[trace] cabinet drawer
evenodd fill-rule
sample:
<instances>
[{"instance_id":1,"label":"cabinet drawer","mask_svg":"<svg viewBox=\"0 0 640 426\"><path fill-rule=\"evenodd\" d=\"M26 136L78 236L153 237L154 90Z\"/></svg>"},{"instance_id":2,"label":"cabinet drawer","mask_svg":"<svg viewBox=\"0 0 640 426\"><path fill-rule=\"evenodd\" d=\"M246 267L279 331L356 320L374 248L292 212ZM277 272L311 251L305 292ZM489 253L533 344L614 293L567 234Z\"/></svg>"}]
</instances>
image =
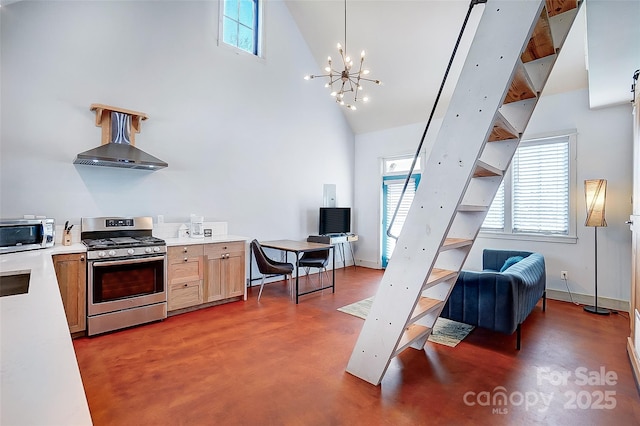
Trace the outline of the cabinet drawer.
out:
<instances>
[{"instance_id":1,"label":"cabinet drawer","mask_svg":"<svg viewBox=\"0 0 640 426\"><path fill-rule=\"evenodd\" d=\"M203 246L201 243L196 245L174 246L167 248L168 258L168 263L171 264L180 263L184 262L184 258L195 258L203 255Z\"/></svg>"},{"instance_id":2,"label":"cabinet drawer","mask_svg":"<svg viewBox=\"0 0 640 426\"><path fill-rule=\"evenodd\" d=\"M203 277L202 257L196 257L194 258L185 258L168 266L168 278L170 283L189 281L202 279Z\"/></svg>"},{"instance_id":3,"label":"cabinet drawer","mask_svg":"<svg viewBox=\"0 0 640 426\"><path fill-rule=\"evenodd\" d=\"M203 303L202 288L200 281L196 281L187 283L173 284L169 285L168 292L168 311L189 307Z\"/></svg>"},{"instance_id":4,"label":"cabinet drawer","mask_svg":"<svg viewBox=\"0 0 640 426\"><path fill-rule=\"evenodd\" d=\"M214 244L206 244L204 248L204 253L206 257L213 258L220 258L224 254L237 254L245 252L245 243L241 241L241 242L216 243Z\"/></svg>"}]
</instances>

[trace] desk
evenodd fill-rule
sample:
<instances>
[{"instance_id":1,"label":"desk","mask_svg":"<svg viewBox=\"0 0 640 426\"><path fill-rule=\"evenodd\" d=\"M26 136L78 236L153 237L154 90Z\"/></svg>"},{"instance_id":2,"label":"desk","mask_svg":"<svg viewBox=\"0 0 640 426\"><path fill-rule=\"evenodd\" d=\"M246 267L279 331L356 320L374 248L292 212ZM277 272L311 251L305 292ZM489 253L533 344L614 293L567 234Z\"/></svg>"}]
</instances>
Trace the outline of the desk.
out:
<instances>
[{"instance_id":1,"label":"desk","mask_svg":"<svg viewBox=\"0 0 640 426\"><path fill-rule=\"evenodd\" d=\"M357 234L335 234L333 235L310 235L307 239L308 242L312 242L330 244L334 245L339 244L343 266L345 268L347 267L344 249L344 244L348 242L351 254L354 268L356 267L356 262L352 246L352 242L356 242L359 238Z\"/></svg>"},{"instance_id":2,"label":"desk","mask_svg":"<svg viewBox=\"0 0 640 426\"><path fill-rule=\"evenodd\" d=\"M291 252L295 254L296 258L295 266L296 270L295 284L296 304L298 303L300 296L331 288L333 293L335 293L335 250L334 245L301 241L285 240L278 240L276 241L259 242L263 247L281 250L285 252ZM299 267L298 262L300 258L300 253L317 251L330 249L332 254L332 281L331 286L327 286L312 290L303 293L299 293Z\"/></svg>"}]
</instances>

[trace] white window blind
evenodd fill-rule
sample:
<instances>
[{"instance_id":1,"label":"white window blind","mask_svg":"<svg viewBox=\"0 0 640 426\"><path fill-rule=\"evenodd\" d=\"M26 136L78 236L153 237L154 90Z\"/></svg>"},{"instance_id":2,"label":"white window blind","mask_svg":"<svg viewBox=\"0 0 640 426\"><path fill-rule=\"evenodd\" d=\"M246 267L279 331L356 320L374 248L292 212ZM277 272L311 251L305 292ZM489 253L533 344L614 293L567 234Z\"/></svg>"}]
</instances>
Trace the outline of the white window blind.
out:
<instances>
[{"instance_id":1,"label":"white window blind","mask_svg":"<svg viewBox=\"0 0 640 426\"><path fill-rule=\"evenodd\" d=\"M505 215L505 197L504 182L502 182L499 187L482 226L483 229L495 231L498 230L503 230L505 225L504 221Z\"/></svg>"},{"instance_id":2,"label":"white window blind","mask_svg":"<svg viewBox=\"0 0 640 426\"><path fill-rule=\"evenodd\" d=\"M513 161L513 232L567 235L569 230L569 143L568 138L558 138L540 143L523 144L518 149Z\"/></svg>"},{"instance_id":3,"label":"white window blind","mask_svg":"<svg viewBox=\"0 0 640 426\"><path fill-rule=\"evenodd\" d=\"M395 248L396 240L387 236L386 232L390 223L401 196L406 177L402 176L397 176L392 178L386 177L383 179L384 201L383 241L384 241L383 264L385 267ZM417 183L416 178L412 176L407 187L406 191L398 210L396 218L390 231L393 236L399 236L403 226L410 207L413 201L415 195Z\"/></svg>"},{"instance_id":4,"label":"white window blind","mask_svg":"<svg viewBox=\"0 0 640 426\"><path fill-rule=\"evenodd\" d=\"M505 180L508 184L505 192L505 182L501 184L482 226L482 230L489 232L498 232L508 234L533 234L548 236L563 236L576 235L571 221L570 188L571 183L570 168L571 134L556 137L522 142L515 154L509 171L505 175Z\"/></svg>"}]
</instances>

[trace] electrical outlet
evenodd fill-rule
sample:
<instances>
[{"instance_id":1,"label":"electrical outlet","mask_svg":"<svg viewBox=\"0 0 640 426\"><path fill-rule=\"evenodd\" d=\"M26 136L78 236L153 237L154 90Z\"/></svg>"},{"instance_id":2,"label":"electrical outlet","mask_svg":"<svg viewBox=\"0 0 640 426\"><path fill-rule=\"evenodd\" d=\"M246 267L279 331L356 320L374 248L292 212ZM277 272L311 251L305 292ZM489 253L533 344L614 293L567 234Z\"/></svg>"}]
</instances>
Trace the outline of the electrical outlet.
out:
<instances>
[{"instance_id":1,"label":"electrical outlet","mask_svg":"<svg viewBox=\"0 0 640 426\"><path fill-rule=\"evenodd\" d=\"M560 274L561 279L563 280L567 280L568 278L568 272L566 271L561 271Z\"/></svg>"}]
</instances>

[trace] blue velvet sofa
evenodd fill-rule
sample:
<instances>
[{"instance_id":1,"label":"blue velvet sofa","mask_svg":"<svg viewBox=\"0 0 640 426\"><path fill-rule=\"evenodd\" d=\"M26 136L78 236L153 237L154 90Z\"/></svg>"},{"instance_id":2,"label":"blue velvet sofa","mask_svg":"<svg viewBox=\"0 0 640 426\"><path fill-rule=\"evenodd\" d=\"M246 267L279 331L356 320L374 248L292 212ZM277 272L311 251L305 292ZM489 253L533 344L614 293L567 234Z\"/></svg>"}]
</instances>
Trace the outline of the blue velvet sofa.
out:
<instances>
[{"instance_id":1,"label":"blue velvet sofa","mask_svg":"<svg viewBox=\"0 0 640 426\"><path fill-rule=\"evenodd\" d=\"M484 249L483 254L483 272L461 271L449 298L440 316L456 321L512 335L517 330L517 339L516 348L520 350L521 334L521 325L542 297L543 301L543 312L546 308L546 274L544 258L541 254L532 252ZM509 258L509 264L504 264Z\"/></svg>"}]
</instances>

